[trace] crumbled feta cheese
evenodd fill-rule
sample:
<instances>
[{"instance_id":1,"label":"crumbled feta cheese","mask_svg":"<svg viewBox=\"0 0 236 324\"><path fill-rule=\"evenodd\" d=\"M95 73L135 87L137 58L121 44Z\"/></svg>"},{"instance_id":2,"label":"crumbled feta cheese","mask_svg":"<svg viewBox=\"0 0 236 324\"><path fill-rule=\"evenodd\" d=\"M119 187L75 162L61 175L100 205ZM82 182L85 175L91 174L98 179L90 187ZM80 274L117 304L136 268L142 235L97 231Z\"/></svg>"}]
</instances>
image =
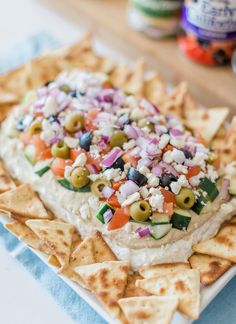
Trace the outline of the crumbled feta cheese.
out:
<instances>
[{"instance_id":1,"label":"crumbled feta cheese","mask_svg":"<svg viewBox=\"0 0 236 324\"><path fill-rule=\"evenodd\" d=\"M185 142L185 138L183 136L180 136L176 137L171 137L170 142L170 144L178 148L182 148L184 146Z\"/></svg>"},{"instance_id":2,"label":"crumbled feta cheese","mask_svg":"<svg viewBox=\"0 0 236 324\"><path fill-rule=\"evenodd\" d=\"M42 111L44 115L46 118L50 116L50 115L54 115L56 112L57 108L57 104L54 98L50 96L46 99L46 101L44 107L43 106Z\"/></svg>"},{"instance_id":3,"label":"crumbled feta cheese","mask_svg":"<svg viewBox=\"0 0 236 324\"><path fill-rule=\"evenodd\" d=\"M99 147L96 145L90 145L90 147L89 151L92 157L96 159L99 158Z\"/></svg>"},{"instance_id":4,"label":"crumbled feta cheese","mask_svg":"<svg viewBox=\"0 0 236 324\"><path fill-rule=\"evenodd\" d=\"M163 210L163 208L164 198L162 194L155 194L157 195L153 195L149 198L149 202L153 210L159 210L161 213Z\"/></svg>"},{"instance_id":5,"label":"crumbled feta cheese","mask_svg":"<svg viewBox=\"0 0 236 324\"><path fill-rule=\"evenodd\" d=\"M208 176L212 182L215 182L218 177L219 177L217 172L212 165L208 165L207 168L207 172Z\"/></svg>"},{"instance_id":6,"label":"crumbled feta cheese","mask_svg":"<svg viewBox=\"0 0 236 324\"><path fill-rule=\"evenodd\" d=\"M171 164L169 163L173 162L172 152L170 151L168 151L164 153L163 157L163 161L166 163Z\"/></svg>"},{"instance_id":7,"label":"crumbled feta cheese","mask_svg":"<svg viewBox=\"0 0 236 324\"><path fill-rule=\"evenodd\" d=\"M199 185L201 178L202 178L206 175L202 172L199 173L199 174L195 176L190 178L189 180L189 184L190 183L192 187L197 187Z\"/></svg>"},{"instance_id":8,"label":"crumbled feta cheese","mask_svg":"<svg viewBox=\"0 0 236 324\"><path fill-rule=\"evenodd\" d=\"M177 182L178 182L178 184L182 187L187 187L189 185L188 181L185 176L186 175L180 175L180 176Z\"/></svg>"},{"instance_id":9,"label":"crumbled feta cheese","mask_svg":"<svg viewBox=\"0 0 236 324\"><path fill-rule=\"evenodd\" d=\"M88 203L90 207L91 209L92 207L92 209L97 211L99 208L99 198L96 196L92 196L88 198Z\"/></svg>"},{"instance_id":10,"label":"crumbled feta cheese","mask_svg":"<svg viewBox=\"0 0 236 324\"><path fill-rule=\"evenodd\" d=\"M121 180L126 178L126 176L125 172L120 172L119 176L115 177L114 180L116 182L121 181ZM120 170L119 168L118 170Z\"/></svg>"},{"instance_id":11,"label":"crumbled feta cheese","mask_svg":"<svg viewBox=\"0 0 236 324\"><path fill-rule=\"evenodd\" d=\"M86 203L82 205L80 209L80 215L83 220L87 220L91 217L89 205Z\"/></svg>"},{"instance_id":12,"label":"crumbled feta cheese","mask_svg":"<svg viewBox=\"0 0 236 324\"><path fill-rule=\"evenodd\" d=\"M177 149L174 149L172 152L172 156L173 160L177 163L182 164L185 160L186 159L184 153L181 151Z\"/></svg>"},{"instance_id":13,"label":"crumbled feta cheese","mask_svg":"<svg viewBox=\"0 0 236 324\"><path fill-rule=\"evenodd\" d=\"M130 116L132 120L136 121L142 119L144 117L143 110L142 110L138 108L133 108L135 109L132 109Z\"/></svg>"},{"instance_id":14,"label":"crumbled feta cheese","mask_svg":"<svg viewBox=\"0 0 236 324\"><path fill-rule=\"evenodd\" d=\"M111 168L106 170L103 173L103 177L109 181L109 180L116 179L114 178L120 177L120 170L118 169Z\"/></svg>"},{"instance_id":15,"label":"crumbled feta cheese","mask_svg":"<svg viewBox=\"0 0 236 324\"><path fill-rule=\"evenodd\" d=\"M72 166L75 167L84 167L86 163L87 159L87 157L85 153L82 153L78 155L75 161Z\"/></svg>"},{"instance_id":16,"label":"crumbled feta cheese","mask_svg":"<svg viewBox=\"0 0 236 324\"><path fill-rule=\"evenodd\" d=\"M188 172L188 168L186 166L179 164L175 165L174 167L178 173L182 173L187 174Z\"/></svg>"},{"instance_id":17,"label":"crumbled feta cheese","mask_svg":"<svg viewBox=\"0 0 236 324\"><path fill-rule=\"evenodd\" d=\"M172 192L177 195L181 189L181 187L179 183L174 181L172 183L171 181L170 187Z\"/></svg>"},{"instance_id":18,"label":"crumbled feta cheese","mask_svg":"<svg viewBox=\"0 0 236 324\"><path fill-rule=\"evenodd\" d=\"M148 169L146 166L142 165L138 165L137 167L139 172L144 175L146 176L149 172L150 173L149 167Z\"/></svg>"},{"instance_id":19,"label":"crumbled feta cheese","mask_svg":"<svg viewBox=\"0 0 236 324\"><path fill-rule=\"evenodd\" d=\"M123 149L126 150L132 149L134 146L135 148L136 142L134 139L131 140L123 144Z\"/></svg>"},{"instance_id":20,"label":"crumbled feta cheese","mask_svg":"<svg viewBox=\"0 0 236 324\"><path fill-rule=\"evenodd\" d=\"M149 194L156 195L161 195L161 193L160 189L156 188L150 188L149 192L151 193Z\"/></svg>"},{"instance_id":21,"label":"crumbled feta cheese","mask_svg":"<svg viewBox=\"0 0 236 324\"><path fill-rule=\"evenodd\" d=\"M73 169L71 166L66 166L64 172L64 178L68 179L69 181L71 174L71 173Z\"/></svg>"},{"instance_id":22,"label":"crumbled feta cheese","mask_svg":"<svg viewBox=\"0 0 236 324\"><path fill-rule=\"evenodd\" d=\"M122 207L124 207L130 205L135 202L139 200L140 198L140 193L138 192L136 192L128 196L126 200L122 203Z\"/></svg>"},{"instance_id":23,"label":"crumbled feta cheese","mask_svg":"<svg viewBox=\"0 0 236 324\"><path fill-rule=\"evenodd\" d=\"M90 180L94 182L95 181L103 177L103 173L98 173L100 174L91 174L88 176Z\"/></svg>"},{"instance_id":24,"label":"crumbled feta cheese","mask_svg":"<svg viewBox=\"0 0 236 324\"><path fill-rule=\"evenodd\" d=\"M163 134L161 137L158 145L161 150L165 148L168 144L170 139L170 136L167 134Z\"/></svg>"},{"instance_id":25,"label":"crumbled feta cheese","mask_svg":"<svg viewBox=\"0 0 236 324\"><path fill-rule=\"evenodd\" d=\"M148 186L151 187L157 187L159 184L159 178L152 174L150 175L152 176L148 177Z\"/></svg>"},{"instance_id":26,"label":"crumbled feta cheese","mask_svg":"<svg viewBox=\"0 0 236 324\"><path fill-rule=\"evenodd\" d=\"M126 223L126 224L123 228L127 233L131 233L132 229L132 225L131 222L130 222Z\"/></svg>"},{"instance_id":27,"label":"crumbled feta cheese","mask_svg":"<svg viewBox=\"0 0 236 324\"><path fill-rule=\"evenodd\" d=\"M139 192L143 199L147 198L149 194L149 192L147 188L147 186L144 186L140 188Z\"/></svg>"},{"instance_id":28,"label":"crumbled feta cheese","mask_svg":"<svg viewBox=\"0 0 236 324\"><path fill-rule=\"evenodd\" d=\"M64 142L69 148L73 148L77 147L79 143L79 139L67 136L65 137L64 138Z\"/></svg>"},{"instance_id":29,"label":"crumbled feta cheese","mask_svg":"<svg viewBox=\"0 0 236 324\"><path fill-rule=\"evenodd\" d=\"M205 160L209 159L208 158L208 155L204 153L198 152L197 152L194 157L193 160L194 161L196 165L198 165L202 168L204 168L206 163L205 164Z\"/></svg>"}]
</instances>

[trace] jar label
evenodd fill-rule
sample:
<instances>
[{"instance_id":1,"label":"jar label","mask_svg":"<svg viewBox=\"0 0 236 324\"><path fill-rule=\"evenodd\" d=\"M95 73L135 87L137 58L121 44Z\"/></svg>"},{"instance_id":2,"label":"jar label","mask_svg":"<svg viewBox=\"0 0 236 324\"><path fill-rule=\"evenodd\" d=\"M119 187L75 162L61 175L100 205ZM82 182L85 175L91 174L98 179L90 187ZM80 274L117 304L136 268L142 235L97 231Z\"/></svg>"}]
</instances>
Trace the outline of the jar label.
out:
<instances>
[{"instance_id":1,"label":"jar label","mask_svg":"<svg viewBox=\"0 0 236 324\"><path fill-rule=\"evenodd\" d=\"M235 0L199 0L195 2L190 0L186 0L182 12L182 24L185 29L190 30L196 34L200 38L208 40L225 40L236 39L236 4Z\"/></svg>"}]
</instances>

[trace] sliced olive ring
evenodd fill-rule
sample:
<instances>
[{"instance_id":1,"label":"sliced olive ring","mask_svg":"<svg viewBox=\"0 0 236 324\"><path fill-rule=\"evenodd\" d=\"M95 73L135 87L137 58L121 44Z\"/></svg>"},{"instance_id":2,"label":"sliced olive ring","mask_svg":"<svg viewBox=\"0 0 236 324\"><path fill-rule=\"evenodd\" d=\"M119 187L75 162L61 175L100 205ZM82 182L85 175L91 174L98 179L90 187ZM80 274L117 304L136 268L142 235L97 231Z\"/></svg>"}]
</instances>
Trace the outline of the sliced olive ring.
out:
<instances>
[{"instance_id":1,"label":"sliced olive ring","mask_svg":"<svg viewBox=\"0 0 236 324\"><path fill-rule=\"evenodd\" d=\"M78 167L73 170L71 174L71 182L74 187L78 189L83 187L87 185L90 181L89 177L89 172L86 168Z\"/></svg>"},{"instance_id":2,"label":"sliced olive ring","mask_svg":"<svg viewBox=\"0 0 236 324\"><path fill-rule=\"evenodd\" d=\"M31 135L33 135L41 132L42 130L42 121L40 120L36 120L32 122L29 128L29 131Z\"/></svg>"},{"instance_id":3,"label":"sliced olive ring","mask_svg":"<svg viewBox=\"0 0 236 324\"><path fill-rule=\"evenodd\" d=\"M136 221L142 222L147 221L149 217L150 217L152 212L151 213L151 208L148 202L144 200L140 200L142 201L138 201L132 204L130 208L130 216Z\"/></svg>"},{"instance_id":4,"label":"sliced olive ring","mask_svg":"<svg viewBox=\"0 0 236 324\"><path fill-rule=\"evenodd\" d=\"M67 159L69 158L69 155L70 151L68 147L64 142L60 141L54 144L53 145L51 149L51 152L53 157L57 157Z\"/></svg>"},{"instance_id":5,"label":"sliced olive ring","mask_svg":"<svg viewBox=\"0 0 236 324\"><path fill-rule=\"evenodd\" d=\"M122 131L115 131L112 135L110 139L110 144L111 148L117 147L121 147L121 149L123 145L126 141L127 143L127 138L126 134Z\"/></svg>"},{"instance_id":6,"label":"sliced olive ring","mask_svg":"<svg viewBox=\"0 0 236 324\"><path fill-rule=\"evenodd\" d=\"M65 120L65 129L68 131L73 133L79 130L83 129L84 125L84 118L81 114L75 113L71 113L73 114L68 115Z\"/></svg>"},{"instance_id":7,"label":"sliced olive ring","mask_svg":"<svg viewBox=\"0 0 236 324\"><path fill-rule=\"evenodd\" d=\"M111 183L108 181L104 179L100 179L96 180L96 181L92 183L91 188L92 193L99 197L100 198L104 197L103 196L102 191L105 186L111 186Z\"/></svg>"},{"instance_id":8,"label":"sliced olive ring","mask_svg":"<svg viewBox=\"0 0 236 324\"><path fill-rule=\"evenodd\" d=\"M192 190L187 188L182 188L178 195L176 195L176 203L180 208L184 209L188 209L192 208L195 202L195 199L194 194Z\"/></svg>"}]
</instances>

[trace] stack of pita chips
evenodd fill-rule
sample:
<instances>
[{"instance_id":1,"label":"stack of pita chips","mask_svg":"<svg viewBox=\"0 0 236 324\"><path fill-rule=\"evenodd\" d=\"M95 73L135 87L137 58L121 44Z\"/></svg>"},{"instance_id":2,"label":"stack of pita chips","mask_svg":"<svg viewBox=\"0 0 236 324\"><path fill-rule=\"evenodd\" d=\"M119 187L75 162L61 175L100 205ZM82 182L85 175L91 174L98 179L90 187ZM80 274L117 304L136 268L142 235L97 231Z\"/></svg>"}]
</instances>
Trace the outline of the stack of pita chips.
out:
<instances>
[{"instance_id":1,"label":"stack of pita chips","mask_svg":"<svg viewBox=\"0 0 236 324\"><path fill-rule=\"evenodd\" d=\"M16 186L14 182L5 168L2 161L0 161L0 193L2 193L10 190L15 188Z\"/></svg>"}]
</instances>

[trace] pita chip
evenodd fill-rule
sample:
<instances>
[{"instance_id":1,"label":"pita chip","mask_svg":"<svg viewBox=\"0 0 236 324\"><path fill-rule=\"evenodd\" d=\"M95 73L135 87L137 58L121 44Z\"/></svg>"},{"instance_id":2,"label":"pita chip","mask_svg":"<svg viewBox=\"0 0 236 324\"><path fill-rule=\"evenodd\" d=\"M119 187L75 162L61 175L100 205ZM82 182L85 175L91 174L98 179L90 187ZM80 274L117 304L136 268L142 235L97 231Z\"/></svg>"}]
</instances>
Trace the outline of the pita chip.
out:
<instances>
[{"instance_id":1,"label":"pita chip","mask_svg":"<svg viewBox=\"0 0 236 324\"><path fill-rule=\"evenodd\" d=\"M96 231L91 237L93 241L94 245L94 254L96 262L96 263L100 263L106 261L117 261L117 257L116 256L105 241L102 236L100 232Z\"/></svg>"},{"instance_id":2,"label":"pita chip","mask_svg":"<svg viewBox=\"0 0 236 324\"><path fill-rule=\"evenodd\" d=\"M44 244L32 230L24 224L20 222L14 221L14 222L7 224L3 226L20 240L27 244L29 246L37 250L45 253L49 255L50 251L46 244Z\"/></svg>"},{"instance_id":3,"label":"pita chip","mask_svg":"<svg viewBox=\"0 0 236 324\"><path fill-rule=\"evenodd\" d=\"M152 103L158 106L161 103L167 98L168 94L166 93L166 89L164 84L160 78L157 74L152 75L149 79L148 79L144 81L144 97Z\"/></svg>"},{"instance_id":4,"label":"pita chip","mask_svg":"<svg viewBox=\"0 0 236 324\"><path fill-rule=\"evenodd\" d=\"M61 266L60 262L59 261L56 256L52 255L50 255L47 260L49 264L54 266L58 268L62 267Z\"/></svg>"},{"instance_id":5,"label":"pita chip","mask_svg":"<svg viewBox=\"0 0 236 324\"><path fill-rule=\"evenodd\" d=\"M231 224L236 224L236 216L234 216L230 221Z\"/></svg>"},{"instance_id":6,"label":"pita chip","mask_svg":"<svg viewBox=\"0 0 236 324\"><path fill-rule=\"evenodd\" d=\"M140 297L124 298L119 300L119 304L123 311L127 319L129 324L170 324L173 316L177 308L178 304L178 298L174 297L152 296L147 297Z\"/></svg>"},{"instance_id":7,"label":"pita chip","mask_svg":"<svg viewBox=\"0 0 236 324\"><path fill-rule=\"evenodd\" d=\"M213 283L221 276L232 266L232 262L225 260L221 258L211 256L200 254L195 254L190 257L189 261L193 269L198 269L200 272L200 279L202 284L206 286L211 284Z\"/></svg>"},{"instance_id":8,"label":"pita chip","mask_svg":"<svg viewBox=\"0 0 236 324\"><path fill-rule=\"evenodd\" d=\"M225 226L224 226L215 237L209 240L201 242L193 246L193 251L200 253L218 257L221 258L226 259L235 263L236 263L236 225L234 224L229 224Z\"/></svg>"},{"instance_id":9,"label":"pita chip","mask_svg":"<svg viewBox=\"0 0 236 324\"><path fill-rule=\"evenodd\" d=\"M30 227L33 231L49 248L51 253L49 254L55 255L58 259L61 265L68 265L71 252L72 239L74 231L74 226L70 224L57 220L51 220L53 221L45 220L27 220L26 225Z\"/></svg>"},{"instance_id":10,"label":"pita chip","mask_svg":"<svg viewBox=\"0 0 236 324\"><path fill-rule=\"evenodd\" d=\"M137 286L147 291L152 294L159 296L174 296L179 298L179 303L178 310L184 314L192 319L198 319L200 312L200 272L194 268L189 270L179 270L175 272L165 275L157 277L140 280L136 282Z\"/></svg>"},{"instance_id":11,"label":"pita chip","mask_svg":"<svg viewBox=\"0 0 236 324\"><path fill-rule=\"evenodd\" d=\"M127 283L129 267L129 263L124 261L108 261L110 262L97 263L95 264L76 267L75 270L82 278L86 284L86 285L97 297L111 315L112 317L120 319L122 315L121 309L118 304L118 300L124 296L125 288Z\"/></svg>"},{"instance_id":12,"label":"pita chip","mask_svg":"<svg viewBox=\"0 0 236 324\"><path fill-rule=\"evenodd\" d=\"M159 264L141 268L139 270L140 275L145 278L150 278L155 277L160 275L164 275L170 273L172 273L179 270L190 269L190 264L188 263L184 263L181 262L177 263L169 263Z\"/></svg>"},{"instance_id":13,"label":"pita chip","mask_svg":"<svg viewBox=\"0 0 236 324\"><path fill-rule=\"evenodd\" d=\"M137 60L132 72L124 86L124 91L125 91L134 95L139 98L140 98L143 96L144 84L144 78L146 65L145 61L141 58L142 59Z\"/></svg>"},{"instance_id":14,"label":"pita chip","mask_svg":"<svg viewBox=\"0 0 236 324\"><path fill-rule=\"evenodd\" d=\"M91 264L96 262L94 255L94 246L93 241L90 237L86 237L83 242L75 249L71 255L70 261L70 265L73 267L79 266L80 265L84 265Z\"/></svg>"},{"instance_id":15,"label":"pita chip","mask_svg":"<svg viewBox=\"0 0 236 324\"><path fill-rule=\"evenodd\" d=\"M78 275L70 265L66 265L66 266L61 267L58 272L60 274L68 278L82 286L83 288L87 288L85 283L79 274Z\"/></svg>"},{"instance_id":16,"label":"pita chip","mask_svg":"<svg viewBox=\"0 0 236 324\"><path fill-rule=\"evenodd\" d=\"M5 210L20 216L31 218L38 218L45 219L50 218L48 214L42 203L35 192L31 188L29 184L24 184L10 191L0 194L0 209Z\"/></svg>"},{"instance_id":17,"label":"pita chip","mask_svg":"<svg viewBox=\"0 0 236 324\"><path fill-rule=\"evenodd\" d=\"M6 191L14 189L16 186L14 182L9 175L9 174L6 170L2 162L0 160L0 193L2 193Z\"/></svg>"},{"instance_id":18,"label":"pita chip","mask_svg":"<svg viewBox=\"0 0 236 324\"><path fill-rule=\"evenodd\" d=\"M221 163L222 165L226 165L230 163L231 162L236 160L236 154L235 150L236 140L236 117L234 116L231 122L231 124L225 135L223 139L223 145L220 147L218 147L218 150L220 157ZM218 146L221 144L219 142ZM216 143L213 144L216 146Z\"/></svg>"},{"instance_id":19,"label":"pita chip","mask_svg":"<svg viewBox=\"0 0 236 324\"><path fill-rule=\"evenodd\" d=\"M118 88L122 89L125 85L128 79L130 74L130 70L128 66L124 65L120 65L116 66L110 76L111 81L113 85L117 88Z\"/></svg>"},{"instance_id":20,"label":"pita chip","mask_svg":"<svg viewBox=\"0 0 236 324\"><path fill-rule=\"evenodd\" d=\"M144 279L137 273L132 273L134 274L129 274L128 279L128 280L124 295L124 298L132 297L145 296L149 296L150 294L144 290L136 286L136 281L139 280Z\"/></svg>"}]
</instances>

